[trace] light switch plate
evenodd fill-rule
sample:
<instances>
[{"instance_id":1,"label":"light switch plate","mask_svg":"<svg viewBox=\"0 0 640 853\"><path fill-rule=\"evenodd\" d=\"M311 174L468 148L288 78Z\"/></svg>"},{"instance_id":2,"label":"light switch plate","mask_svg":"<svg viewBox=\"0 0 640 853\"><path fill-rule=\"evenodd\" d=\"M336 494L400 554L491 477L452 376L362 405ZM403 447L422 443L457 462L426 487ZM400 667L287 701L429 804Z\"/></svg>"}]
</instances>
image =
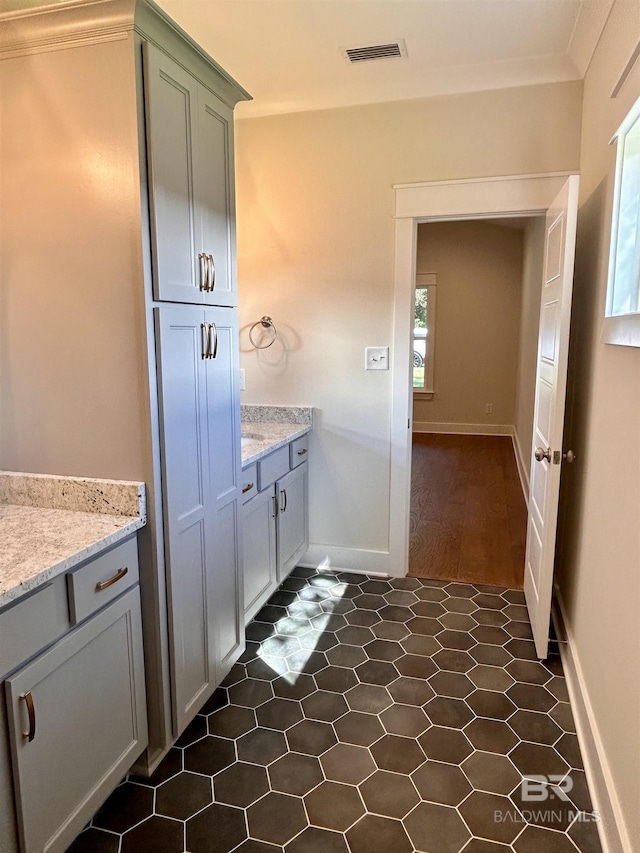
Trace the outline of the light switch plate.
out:
<instances>
[{"instance_id":1,"label":"light switch plate","mask_svg":"<svg viewBox=\"0 0 640 853\"><path fill-rule=\"evenodd\" d=\"M389 347L365 347L365 370L389 370Z\"/></svg>"}]
</instances>

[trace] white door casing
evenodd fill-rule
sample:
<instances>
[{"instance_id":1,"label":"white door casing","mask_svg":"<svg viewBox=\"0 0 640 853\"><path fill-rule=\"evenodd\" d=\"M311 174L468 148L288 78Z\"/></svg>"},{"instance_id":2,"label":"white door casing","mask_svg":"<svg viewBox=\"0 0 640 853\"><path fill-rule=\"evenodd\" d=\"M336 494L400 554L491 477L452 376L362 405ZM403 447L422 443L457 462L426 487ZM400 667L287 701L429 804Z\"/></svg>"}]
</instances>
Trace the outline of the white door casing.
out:
<instances>
[{"instance_id":1,"label":"white door casing","mask_svg":"<svg viewBox=\"0 0 640 853\"><path fill-rule=\"evenodd\" d=\"M552 592L564 425L564 420L578 197L578 176L572 176L567 180L547 212L544 257L544 277L542 287L536 378L535 406L524 587L538 657L544 659L547 655ZM550 456L537 461L535 453L537 447Z\"/></svg>"},{"instance_id":2,"label":"white door casing","mask_svg":"<svg viewBox=\"0 0 640 853\"><path fill-rule=\"evenodd\" d=\"M572 203L572 210L564 214L564 248L562 255L563 280L572 280L577 205L578 177L567 172L541 175L512 176L404 185L396 185L396 223L392 368L391 465L390 512L390 572L402 576L408 571L411 453L412 392L410 351L413 313L417 227L421 222L450 221L501 217L546 215L556 209L555 216L548 225L552 225L559 215L558 204L564 193ZM547 642L553 571L553 544L549 561L536 580L536 594L527 597L532 623L539 636L541 624ZM570 309L570 290L564 305L566 320L559 332L556 388L562 390L562 400L556 400L555 414L563 424ZM558 493L554 502L551 496L545 505L546 536L555 540ZM561 433L560 442L554 449L561 451Z\"/></svg>"}]
</instances>

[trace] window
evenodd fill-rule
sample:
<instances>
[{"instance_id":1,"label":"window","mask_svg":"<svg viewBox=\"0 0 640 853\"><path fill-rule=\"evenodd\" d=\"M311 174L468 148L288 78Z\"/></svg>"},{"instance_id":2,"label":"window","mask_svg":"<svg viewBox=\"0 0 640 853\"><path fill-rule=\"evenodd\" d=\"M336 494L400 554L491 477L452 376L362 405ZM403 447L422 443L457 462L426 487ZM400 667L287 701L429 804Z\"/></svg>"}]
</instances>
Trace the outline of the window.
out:
<instances>
[{"instance_id":1,"label":"window","mask_svg":"<svg viewBox=\"0 0 640 853\"><path fill-rule=\"evenodd\" d=\"M413 387L414 393L434 394L434 359L435 337L436 291L436 273L423 273L416 276L414 311L413 350Z\"/></svg>"},{"instance_id":2,"label":"window","mask_svg":"<svg viewBox=\"0 0 640 853\"><path fill-rule=\"evenodd\" d=\"M614 138L618 147L617 151L607 297L603 337L606 342L640 347L640 98L626 117Z\"/></svg>"}]
</instances>

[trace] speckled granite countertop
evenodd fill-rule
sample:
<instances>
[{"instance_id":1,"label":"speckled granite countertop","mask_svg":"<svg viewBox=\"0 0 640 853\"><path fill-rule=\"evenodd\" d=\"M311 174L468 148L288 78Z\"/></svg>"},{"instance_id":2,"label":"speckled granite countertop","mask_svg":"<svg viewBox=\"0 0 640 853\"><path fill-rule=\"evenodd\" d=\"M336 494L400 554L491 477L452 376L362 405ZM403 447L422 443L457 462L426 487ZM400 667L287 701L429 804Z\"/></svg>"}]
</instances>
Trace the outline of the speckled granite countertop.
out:
<instances>
[{"instance_id":1,"label":"speckled granite countertop","mask_svg":"<svg viewBox=\"0 0 640 853\"><path fill-rule=\"evenodd\" d=\"M243 468L259 460L271 452L308 433L313 427L313 407L291 407L248 405L242 405L241 410L242 432L242 464Z\"/></svg>"},{"instance_id":2,"label":"speckled granite countertop","mask_svg":"<svg viewBox=\"0 0 640 853\"><path fill-rule=\"evenodd\" d=\"M0 472L0 607L14 600L130 535L146 523L144 483L61 477L5 472Z\"/></svg>"}]
</instances>

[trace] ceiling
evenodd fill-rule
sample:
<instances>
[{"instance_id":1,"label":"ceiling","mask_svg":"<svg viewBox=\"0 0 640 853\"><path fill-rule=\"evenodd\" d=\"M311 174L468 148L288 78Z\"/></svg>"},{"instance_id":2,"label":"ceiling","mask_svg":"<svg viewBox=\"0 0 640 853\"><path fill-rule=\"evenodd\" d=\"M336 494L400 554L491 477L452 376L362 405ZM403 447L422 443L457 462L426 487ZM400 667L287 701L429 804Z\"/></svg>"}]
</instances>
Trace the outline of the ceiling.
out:
<instances>
[{"instance_id":1,"label":"ceiling","mask_svg":"<svg viewBox=\"0 0 640 853\"><path fill-rule=\"evenodd\" d=\"M321 109L578 79L583 77L614 0L156 0L160 6L251 94L255 100L237 105L238 118ZM407 58L365 62L353 65L341 54L340 48L392 42L400 39L406 42Z\"/></svg>"}]
</instances>

